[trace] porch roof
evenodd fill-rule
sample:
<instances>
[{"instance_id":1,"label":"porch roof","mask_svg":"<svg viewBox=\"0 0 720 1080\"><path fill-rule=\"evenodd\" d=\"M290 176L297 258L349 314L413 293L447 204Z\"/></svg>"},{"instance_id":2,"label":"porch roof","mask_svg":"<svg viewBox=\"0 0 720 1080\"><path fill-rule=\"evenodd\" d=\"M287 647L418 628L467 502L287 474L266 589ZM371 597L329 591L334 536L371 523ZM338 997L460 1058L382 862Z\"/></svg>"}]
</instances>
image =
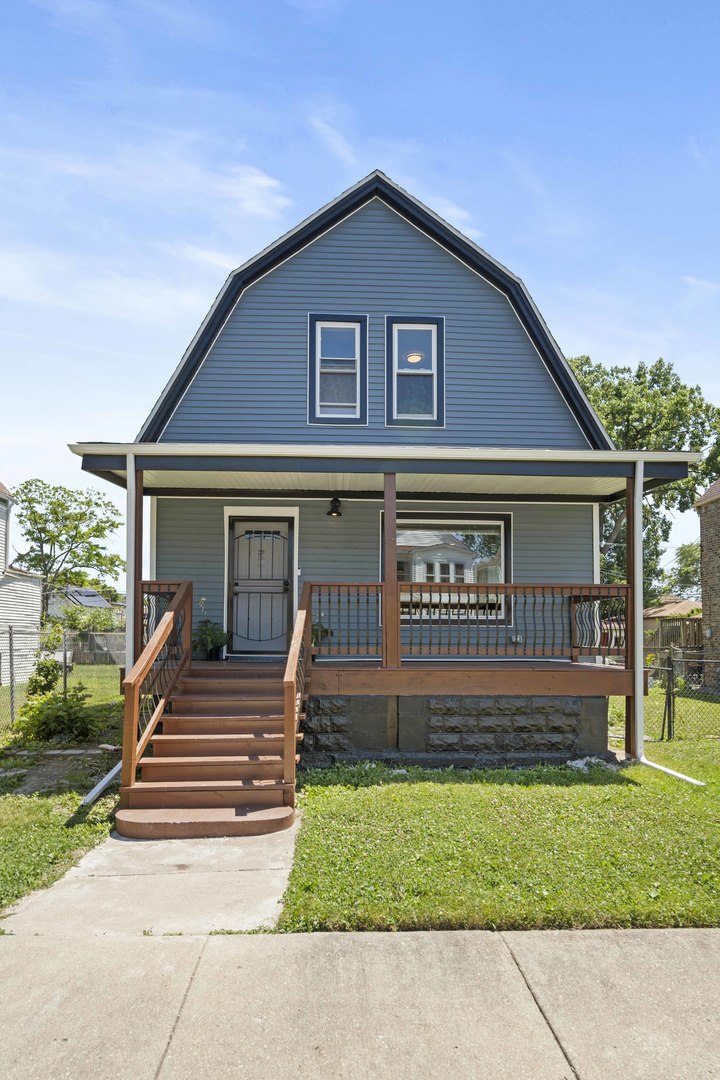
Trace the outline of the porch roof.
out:
<instances>
[{"instance_id":1,"label":"porch roof","mask_svg":"<svg viewBox=\"0 0 720 1080\"><path fill-rule=\"evenodd\" d=\"M298 497L314 494L345 494L350 497L382 498L384 473L396 473L398 496L418 498L447 494L459 498L570 499L574 501L611 501L625 496L625 480L633 474L637 461L645 461L645 491L687 476L690 465L701 460L702 454L678 451L554 450L420 446L363 446L248 444L71 443L70 450L82 458L83 470L126 488L129 457L134 468L143 471L143 489L147 495L255 495L269 493Z\"/></svg>"}]
</instances>

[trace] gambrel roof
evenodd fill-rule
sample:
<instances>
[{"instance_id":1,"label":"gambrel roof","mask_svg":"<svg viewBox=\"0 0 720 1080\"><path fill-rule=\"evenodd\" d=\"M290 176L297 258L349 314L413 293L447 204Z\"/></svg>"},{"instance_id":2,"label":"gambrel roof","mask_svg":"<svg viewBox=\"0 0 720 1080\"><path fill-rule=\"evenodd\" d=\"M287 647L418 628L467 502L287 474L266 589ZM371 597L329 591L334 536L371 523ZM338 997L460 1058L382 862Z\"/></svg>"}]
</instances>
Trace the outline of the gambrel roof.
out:
<instances>
[{"instance_id":1,"label":"gambrel roof","mask_svg":"<svg viewBox=\"0 0 720 1080\"><path fill-rule=\"evenodd\" d=\"M379 171L376 170L239 268L232 272L137 437L137 442L154 442L159 439L167 422L198 370L223 324L246 288L371 200L379 199L477 273L505 295L593 449L612 450L613 444L556 343L522 281L491 256Z\"/></svg>"}]
</instances>

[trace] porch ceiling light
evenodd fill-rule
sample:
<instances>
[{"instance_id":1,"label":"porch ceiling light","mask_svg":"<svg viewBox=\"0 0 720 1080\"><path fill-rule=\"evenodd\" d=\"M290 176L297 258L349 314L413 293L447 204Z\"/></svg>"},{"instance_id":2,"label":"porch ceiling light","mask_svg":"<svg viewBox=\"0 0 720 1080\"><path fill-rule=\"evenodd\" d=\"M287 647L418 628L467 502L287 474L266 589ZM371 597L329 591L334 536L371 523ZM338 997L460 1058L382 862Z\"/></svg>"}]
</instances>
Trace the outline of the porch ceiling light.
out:
<instances>
[{"instance_id":1,"label":"porch ceiling light","mask_svg":"<svg viewBox=\"0 0 720 1080\"><path fill-rule=\"evenodd\" d=\"M338 518L342 516L340 509L341 501L338 497L333 497L330 502L330 509L326 515L334 518Z\"/></svg>"},{"instance_id":2,"label":"porch ceiling light","mask_svg":"<svg viewBox=\"0 0 720 1080\"><path fill-rule=\"evenodd\" d=\"M421 362L423 358L423 354L420 352L412 352L408 354L407 353L406 358L407 362L411 364L415 364Z\"/></svg>"}]
</instances>

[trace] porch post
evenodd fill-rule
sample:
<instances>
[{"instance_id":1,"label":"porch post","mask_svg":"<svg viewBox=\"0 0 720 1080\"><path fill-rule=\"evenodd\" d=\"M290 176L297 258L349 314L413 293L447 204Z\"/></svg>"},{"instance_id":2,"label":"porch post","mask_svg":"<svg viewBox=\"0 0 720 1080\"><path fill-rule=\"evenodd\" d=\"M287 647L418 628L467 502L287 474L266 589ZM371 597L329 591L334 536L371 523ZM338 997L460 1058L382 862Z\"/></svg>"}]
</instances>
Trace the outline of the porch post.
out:
<instances>
[{"instance_id":1,"label":"porch post","mask_svg":"<svg viewBox=\"0 0 720 1080\"><path fill-rule=\"evenodd\" d=\"M383 577L384 581L383 628L384 657L385 667L400 667L400 627L399 598L397 578L397 533L396 518L397 514L396 473L384 473L384 524L383 528L384 550Z\"/></svg>"},{"instance_id":2,"label":"porch post","mask_svg":"<svg viewBox=\"0 0 720 1080\"><path fill-rule=\"evenodd\" d=\"M643 596L644 589L643 544L643 514L644 460L638 460L636 465L634 482L633 543L634 585L633 594L635 643L634 644L634 724L633 729L634 757L644 760L644 661Z\"/></svg>"},{"instance_id":3,"label":"porch post","mask_svg":"<svg viewBox=\"0 0 720 1080\"><path fill-rule=\"evenodd\" d=\"M135 487L136 483L135 454L128 453L126 459L126 612L125 671L129 673L135 661L135 605L136 594L135 583L136 579L135 560L135 537L136 533L135 520L137 503Z\"/></svg>"},{"instance_id":4,"label":"porch post","mask_svg":"<svg viewBox=\"0 0 720 1080\"><path fill-rule=\"evenodd\" d=\"M135 602L134 621L135 625L134 654L136 658L141 654L143 646L142 640L143 628L143 603L141 585L142 578L143 552L143 470L135 470L135 523L133 543L134 547L134 559L135 577L134 586Z\"/></svg>"},{"instance_id":5,"label":"porch post","mask_svg":"<svg viewBox=\"0 0 720 1080\"><path fill-rule=\"evenodd\" d=\"M634 478L629 477L626 482L626 581L629 587L625 610L626 660L626 667L634 673L635 665L634 600L636 576L635 572L634 549ZM634 730L635 720L634 697L629 695L625 700L625 734L624 745L625 751L630 757L635 757Z\"/></svg>"}]
</instances>

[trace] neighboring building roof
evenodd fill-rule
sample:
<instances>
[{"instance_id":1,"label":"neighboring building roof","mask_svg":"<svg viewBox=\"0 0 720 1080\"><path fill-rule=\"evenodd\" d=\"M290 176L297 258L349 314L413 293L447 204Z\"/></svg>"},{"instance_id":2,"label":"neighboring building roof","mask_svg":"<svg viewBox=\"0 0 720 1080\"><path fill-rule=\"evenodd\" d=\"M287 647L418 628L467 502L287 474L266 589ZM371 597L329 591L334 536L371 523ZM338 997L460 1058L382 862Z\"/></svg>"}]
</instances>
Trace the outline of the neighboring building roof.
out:
<instances>
[{"instance_id":1,"label":"neighboring building roof","mask_svg":"<svg viewBox=\"0 0 720 1080\"><path fill-rule=\"evenodd\" d=\"M0 482L0 498L9 501L14 501L10 492L5 486L5 485Z\"/></svg>"},{"instance_id":2,"label":"neighboring building roof","mask_svg":"<svg viewBox=\"0 0 720 1080\"><path fill-rule=\"evenodd\" d=\"M57 596L64 597L67 602L76 606L87 608L110 608L112 605L95 589L91 587L68 586L55 591Z\"/></svg>"},{"instance_id":3,"label":"neighboring building roof","mask_svg":"<svg viewBox=\"0 0 720 1080\"><path fill-rule=\"evenodd\" d=\"M699 498L695 503L695 507L704 506L720 499L720 479L711 484L710 486Z\"/></svg>"},{"instance_id":4,"label":"neighboring building roof","mask_svg":"<svg viewBox=\"0 0 720 1080\"><path fill-rule=\"evenodd\" d=\"M613 449L613 444L540 314L522 281L491 256L379 171L375 170L231 274L138 435L136 442L153 442L159 439L166 424L206 356L219 330L229 315L244 289L374 198L378 198L484 278L505 295L546 365L592 449Z\"/></svg>"},{"instance_id":5,"label":"neighboring building roof","mask_svg":"<svg viewBox=\"0 0 720 1080\"><path fill-rule=\"evenodd\" d=\"M685 617L700 613L702 609L702 603L697 600L687 600L671 594L666 594L659 597L658 602L644 610L643 615L645 619L677 617Z\"/></svg>"},{"instance_id":6,"label":"neighboring building roof","mask_svg":"<svg viewBox=\"0 0 720 1080\"><path fill-rule=\"evenodd\" d=\"M473 551L453 534L448 532L408 529L399 528L398 533L397 550L408 550L429 549L439 547L444 547L456 549L474 555Z\"/></svg>"}]
</instances>

